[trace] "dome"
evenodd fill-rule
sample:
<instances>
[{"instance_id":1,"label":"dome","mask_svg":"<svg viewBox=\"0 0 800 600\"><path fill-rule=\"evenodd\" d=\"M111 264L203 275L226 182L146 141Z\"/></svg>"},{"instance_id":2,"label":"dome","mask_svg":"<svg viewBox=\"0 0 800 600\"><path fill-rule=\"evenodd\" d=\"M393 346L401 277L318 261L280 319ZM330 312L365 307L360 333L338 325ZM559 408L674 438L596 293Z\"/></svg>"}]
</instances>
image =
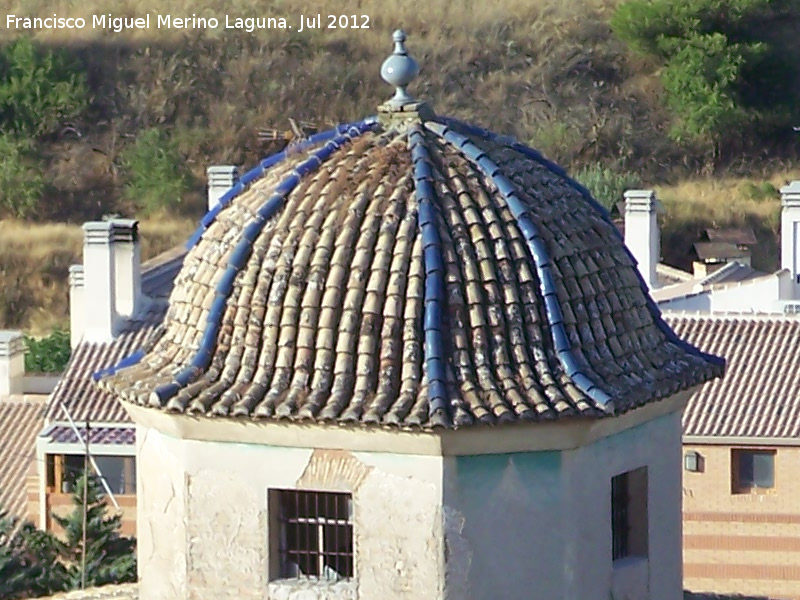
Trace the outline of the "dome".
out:
<instances>
[{"instance_id":1,"label":"dome","mask_svg":"<svg viewBox=\"0 0 800 600\"><path fill-rule=\"evenodd\" d=\"M537 152L509 138L435 113L428 105L410 98L404 89L416 73L416 63L406 54L403 34L395 34L395 52L384 64L383 75L398 91L376 116L317 134L265 160L241 179L203 219L175 283L164 325L146 347L100 379L100 385L131 403L174 412L217 417L348 423L378 426L459 428L472 425L614 415L672 395L720 375L724 364L679 340L663 320L614 224L586 190Z\"/></svg>"}]
</instances>

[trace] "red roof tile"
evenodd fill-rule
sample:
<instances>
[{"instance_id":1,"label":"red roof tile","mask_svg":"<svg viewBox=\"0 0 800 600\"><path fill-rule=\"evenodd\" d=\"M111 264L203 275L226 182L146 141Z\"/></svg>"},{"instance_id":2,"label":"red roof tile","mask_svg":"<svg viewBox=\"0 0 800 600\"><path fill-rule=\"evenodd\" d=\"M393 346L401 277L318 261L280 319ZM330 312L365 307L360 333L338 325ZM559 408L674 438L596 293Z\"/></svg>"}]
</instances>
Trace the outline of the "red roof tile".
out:
<instances>
[{"instance_id":1,"label":"red roof tile","mask_svg":"<svg viewBox=\"0 0 800 600\"><path fill-rule=\"evenodd\" d=\"M789 317L705 316L668 316L664 318L679 336L706 352L724 357L728 360L725 377L705 383L690 400L683 418L684 436L713 436L786 438L800 436L800 319Z\"/></svg>"},{"instance_id":2,"label":"red roof tile","mask_svg":"<svg viewBox=\"0 0 800 600\"><path fill-rule=\"evenodd\" d=\"M0 399L0 509L8 511L11 515L23 518L27 516L26 476L36 458L35 440L42 427L44 414L45 397L17 397Z\"/></svg>"}]
</instances>

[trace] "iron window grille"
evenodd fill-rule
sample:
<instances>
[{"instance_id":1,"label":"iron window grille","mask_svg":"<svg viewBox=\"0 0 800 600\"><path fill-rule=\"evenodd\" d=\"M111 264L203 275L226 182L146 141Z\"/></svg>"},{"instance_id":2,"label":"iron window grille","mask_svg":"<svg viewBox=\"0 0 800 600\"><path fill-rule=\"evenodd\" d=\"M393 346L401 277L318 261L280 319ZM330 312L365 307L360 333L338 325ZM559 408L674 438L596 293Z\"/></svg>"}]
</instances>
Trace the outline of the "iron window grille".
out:
<instances>
[{"instance_id":1,"label":"iron window grille","mask_svg":"<svg viewBox=\"0 0 800 600\"><path fill-rule=\"evenodd\" d=\"M629 556L629 508L628 485L628 472L623 474L613 477L611 481L611 504L612 536L612 560L617 560Z\"/></svg>"},{"instance_id":2,"label":"iron window grille","mask_svg":"<svg viewBox=\"0 0 800 600\"><path fill-rule=\"evenodd\" d=\"M354 575L352 495L348 493L290 490L275 490L278 510L280 578L306 578L333 581L351 579Z\"/></svg>"}]
</instances>

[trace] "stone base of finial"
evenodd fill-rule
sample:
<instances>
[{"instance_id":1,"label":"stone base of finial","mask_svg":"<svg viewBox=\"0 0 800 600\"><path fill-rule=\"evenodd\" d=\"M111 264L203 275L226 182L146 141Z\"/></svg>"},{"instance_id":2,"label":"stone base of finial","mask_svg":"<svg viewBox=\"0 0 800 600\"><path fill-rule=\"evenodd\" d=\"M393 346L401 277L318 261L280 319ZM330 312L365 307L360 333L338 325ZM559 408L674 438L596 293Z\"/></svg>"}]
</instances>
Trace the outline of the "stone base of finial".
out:
<instances>
[{"instance_id":1,"label":"stone base of finial","mask_svg":"<svg viewBox=\"0 0 800 600\"><path fill-rule=\"evenodd\" d=\"M378 115L379 121L386 124L395 123L399 121L426 121L433 120L436 116L432 108L425 102L421 101L409 102L401 104L397 104L390 101L379 106L378 111Z\"/></svg>"}]
</instances>

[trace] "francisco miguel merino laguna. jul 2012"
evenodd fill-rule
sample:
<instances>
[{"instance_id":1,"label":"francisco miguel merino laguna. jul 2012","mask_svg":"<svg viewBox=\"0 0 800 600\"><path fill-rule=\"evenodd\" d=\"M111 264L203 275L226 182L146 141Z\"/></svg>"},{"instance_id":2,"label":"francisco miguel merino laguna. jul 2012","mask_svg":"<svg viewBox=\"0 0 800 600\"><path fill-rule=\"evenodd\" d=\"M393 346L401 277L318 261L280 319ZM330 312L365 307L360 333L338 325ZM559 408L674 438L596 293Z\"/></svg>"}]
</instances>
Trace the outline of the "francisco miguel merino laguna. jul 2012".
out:
<instances>
[{"instance_id":1,"label":"francisco miguel merino laguna. jul 2012","mask_svg":"<svg viewBox=\"0 0 800 600\"><path fill-rule=\"evenodd\" d=\"M125 30L142 29L150 29L152 24L158 29L218 29L221 25L225 29L243 30L249 32L259 29L295 29L284 17L232 17L226 14L221 20L215 17L199 17L194 14L190 17L175 17L171 15L153 15L149 14L139 17L115 17L111 14L92 15L90 19L79 17L59 17L56 13L49 17L33 17L8 14L6 20L6 28L11 29L83 29L90 27L94 29L108 29L118 33ZM308 29L369 29L369 15L324 15L318 14L310 16L300 15L297 31L302 32Z\"/></svg>"}]
</instances>

